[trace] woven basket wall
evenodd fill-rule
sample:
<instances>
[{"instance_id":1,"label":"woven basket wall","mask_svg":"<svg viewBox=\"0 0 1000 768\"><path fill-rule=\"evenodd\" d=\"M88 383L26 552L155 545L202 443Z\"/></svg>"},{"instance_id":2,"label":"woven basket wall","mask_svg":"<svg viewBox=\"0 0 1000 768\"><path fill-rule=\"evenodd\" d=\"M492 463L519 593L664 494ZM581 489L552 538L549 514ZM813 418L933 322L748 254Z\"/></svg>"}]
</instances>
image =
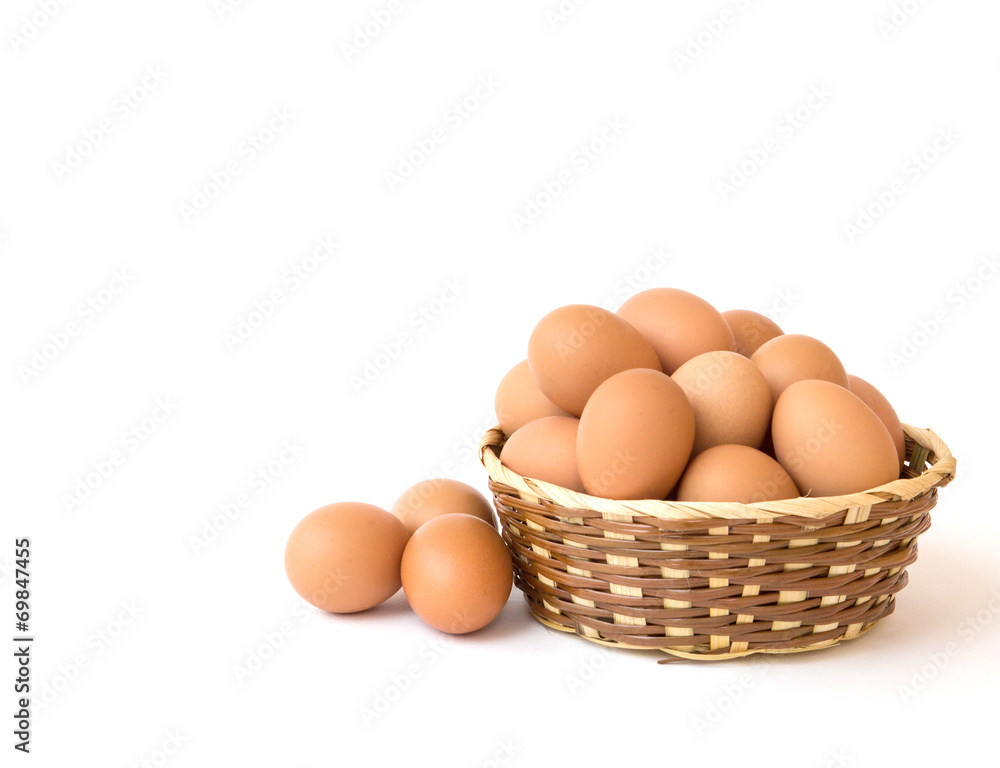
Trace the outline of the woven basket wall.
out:
<instances>
[{"instance_id":1,"label":"woven basket wall","mask_svg":"<svg viewBox=\"0 0 1000 768\"><path fill-rule=\"evenodd\" d=\"M522 590L535 617L544 624L604 644L663 651L677 658L724 659L756 653L786 653L824 648L859 636L895 609L895 596L907 583L906 568L917 559L917 537L928 529L939 489L954 478L956 463L947 446L932 431L906 426L907 464L898 480L863 493L836 497L808 498L752 504L606 500L519 476L500 464L498 455L505 438L499 427L488 431L480 444L480 459L488 472L503 535L513 557L516 586Z\"/></svg>"}]
</instances>

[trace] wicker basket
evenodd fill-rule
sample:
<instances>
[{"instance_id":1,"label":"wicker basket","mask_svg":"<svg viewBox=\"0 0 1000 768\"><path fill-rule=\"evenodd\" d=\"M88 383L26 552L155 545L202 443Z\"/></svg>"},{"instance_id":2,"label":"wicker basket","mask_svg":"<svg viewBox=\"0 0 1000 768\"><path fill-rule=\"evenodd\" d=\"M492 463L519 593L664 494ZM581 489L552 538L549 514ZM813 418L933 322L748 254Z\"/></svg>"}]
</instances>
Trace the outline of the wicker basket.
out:
<instances>
[{"instance_id":1,"label":"wicker basket","mask_svg":"<svg viewBox=\"0 0 1000 768\"><path fill-rule=\"evenodd\" d=\"M898 480L863 493L837 497L807 498L751 504L607 500L519 476L502 465L497 457L506 437L498 427L487 432L480 445L480 458L488 473L505 540L513 556L516 586L522 590L535 617L545 625L604 644L637 649L653 649L686 659L728 659L756 653L788 653L824 648L859 636L895 609L895 594L907 584L906 567L917 559L917 536L928 529L938 489L954 479L956 463L947 446L932 431L906 426L907 464Z\"/></svg>"}]
</instances>

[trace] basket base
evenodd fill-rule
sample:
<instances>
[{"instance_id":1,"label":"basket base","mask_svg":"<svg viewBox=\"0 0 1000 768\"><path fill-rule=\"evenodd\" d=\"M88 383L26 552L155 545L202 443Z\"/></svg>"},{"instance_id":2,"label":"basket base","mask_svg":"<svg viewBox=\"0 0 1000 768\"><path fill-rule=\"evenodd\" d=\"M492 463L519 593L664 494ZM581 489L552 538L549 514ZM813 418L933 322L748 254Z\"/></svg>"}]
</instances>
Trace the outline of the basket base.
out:
<instances>
[{"instance_id":1,"label":"basket base","mask_svg":"<svg viewBox=\"0 0 1000 768\"><path fill-rule=\"evenodd\" d=\"M686 660L701 661L719 661L732 660L760 654L790 654L801 653L834 647L845 641L863 636L895 609L895 596L890 597L885 603L886 609L879 618L865 624L855 636L849 638L842 636L806 645L793 646L782 648L758 648L736 653L706 650L695 652L662 647L640 646L587 635L571 627L553 621L537 610L529 596L525 594L525 599L533 618L543 625L554 630L568 634L573 634L589 642L606 647L645 651L656 651L667 654L670 658L658 660L659 665Z\"/></svg>"}]
</instances>

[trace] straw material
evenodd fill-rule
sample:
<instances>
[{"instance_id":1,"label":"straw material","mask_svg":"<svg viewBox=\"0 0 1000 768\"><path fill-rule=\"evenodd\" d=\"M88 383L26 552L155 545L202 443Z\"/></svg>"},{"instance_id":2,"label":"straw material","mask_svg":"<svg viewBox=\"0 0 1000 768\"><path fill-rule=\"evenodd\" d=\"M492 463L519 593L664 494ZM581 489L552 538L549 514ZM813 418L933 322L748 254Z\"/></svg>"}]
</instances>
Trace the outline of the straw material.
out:
<instances>
[{"instance_id":1,"label":"straw material","mask_svg":"<svg viewBox=\"0 0 1000 768\"><path fill-rule=\"evenodd\" d=\"M749 504L725 503L686 503L654 500L618 501L595 497L517 475L499 463L498 454L506 438L497 426L483 437L479 456L488 473L505 540L513 556L516 586L523 591L534 616L545 625L607 645L664 651L676 659L728 659L756 653L788 653L825 648L860 635L895 609L895 594L907 584L906 568L917 559L917 536L929 528L938 490L953 479L957 462L935 432L906 425L907 462L900 479L866 492L837 497L807 498Z\"/></svg>"}]
</instances>

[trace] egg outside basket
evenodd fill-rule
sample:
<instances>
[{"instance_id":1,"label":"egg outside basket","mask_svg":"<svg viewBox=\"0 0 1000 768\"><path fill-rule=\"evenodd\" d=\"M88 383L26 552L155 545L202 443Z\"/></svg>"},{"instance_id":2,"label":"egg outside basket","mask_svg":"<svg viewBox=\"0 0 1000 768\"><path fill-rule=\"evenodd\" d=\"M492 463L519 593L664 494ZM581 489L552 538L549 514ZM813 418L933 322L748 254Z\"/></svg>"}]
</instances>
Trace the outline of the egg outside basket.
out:
<instances>
[{"instance_id":1,"label":"egg outside basket","mask_svg":"<svg viewBox=\"0 0 1000 768\"><path fill-rule=\"evenodd\" d=\"M907 584L906 568L917 558L917 536L928 529L939 489L954 478L956 462L947 446L934 432L905 425L907 461L900 479L866 492L849 495L754 503L686 503L654 500L618 501L598 498L520 476L500 464L498 454L506 438L498 427L487 432L480 444L480 460L488 471L505 542L512 553L516 584L522 591L535 617L546 626L607 645L658 650L685 659L728 659L758 653L789 653L826 648L859 636L895 609L895 595Z\"/></svg>"}]
</instances>

